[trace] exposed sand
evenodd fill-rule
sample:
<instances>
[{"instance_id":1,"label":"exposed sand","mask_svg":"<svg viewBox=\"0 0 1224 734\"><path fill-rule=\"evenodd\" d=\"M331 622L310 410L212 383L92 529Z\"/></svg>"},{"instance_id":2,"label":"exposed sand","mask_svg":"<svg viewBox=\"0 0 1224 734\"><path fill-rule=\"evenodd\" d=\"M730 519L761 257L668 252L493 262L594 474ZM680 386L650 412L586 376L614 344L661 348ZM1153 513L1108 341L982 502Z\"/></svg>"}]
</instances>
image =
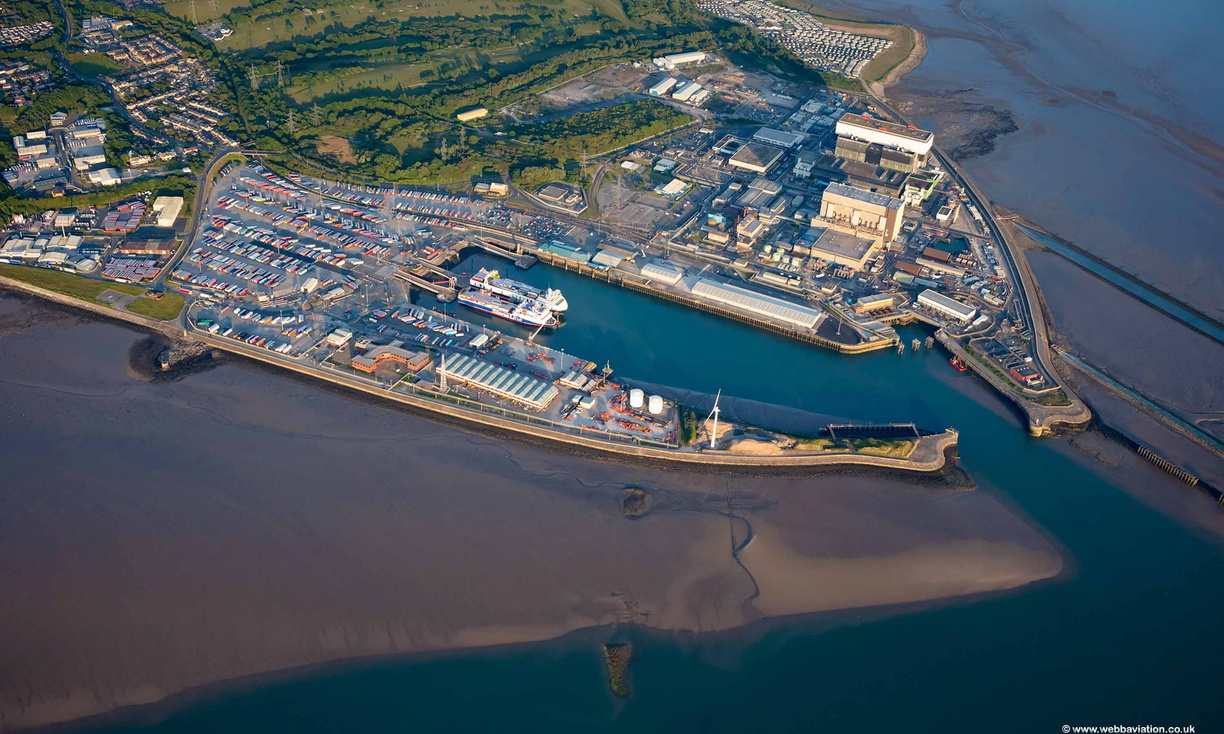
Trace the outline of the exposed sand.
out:
<instances>
[{"instance_id":1,"label":"exposed sand","mask_svg":"<svg viewBox=\"0 0 1224 734\"><path fill-rule=\"evenodd\" d=\"M768 615L907 601L1016 586L1057 573L1061 561L1045 539L986 492L952 492L885 479L837 475L812 478L751 479L665 473L597 463L483 438L265 373L228 365L172 383L137 382L125 373L125 352L138 335L112 324L14 330L0 341L0 394L9 462L0 492L0 587L7 591L0 618L0 724L5 729L75 718L159 699L206 683L352 657L519 642L555 637L576 628L625 621L676 630L720 630ZM626 520L620 507L627 483L651 492L647 516ZM743 541L743 523L727 522L728 491L735 511L754 527L755 537L738 565L730 549ZM1 298L0 320L33 318Z\"/></svg>"},{"instance_id":2,"label":"exposed sand","mask_svg":"<svg viewBox=\"0 0 1224 734\"><path fill-rule=\"evenodd\" d=\"M1057 574L1062 567L1057 557L1019 545L981 541L957 541L918 547L890 555L851 558L807 557L780 543L776 528L763 524L754 527L761 534L741 554L741 559L753 574L762 592L756 606L764 614L771 616L909 602L1016 587Z\"/></svg>"}]
</instances>

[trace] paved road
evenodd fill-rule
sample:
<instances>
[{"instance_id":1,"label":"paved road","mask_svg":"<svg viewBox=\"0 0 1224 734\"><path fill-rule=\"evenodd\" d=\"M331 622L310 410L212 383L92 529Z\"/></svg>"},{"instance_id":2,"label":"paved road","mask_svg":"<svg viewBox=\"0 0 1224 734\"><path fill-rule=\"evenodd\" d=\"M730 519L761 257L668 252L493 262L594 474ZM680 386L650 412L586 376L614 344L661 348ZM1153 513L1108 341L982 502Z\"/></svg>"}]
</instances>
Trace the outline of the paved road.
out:
<instances>
[{"instance_id":1,"label":"paved road","mask_svg":"<svg viewBox=\"0 0 1224 734\"><path fill-rule=\"evenodd\" d=\"M193 204L190 224L184 234L184 243L162 269L159 274L150 285L164 290L166 279L185 255L197 237L201 222L205 219L206 207L216 169L221 161L230 154L240 152L235 149L225 149L216 152L205 165L198 184ZM188 309L184 309L184 316Z\"/></svg>"},{"instance_id":2,"label":"paved road","mask_svg":"<svg viewBox=\"0 0 1224 734\"><path fill-rule=\"evenodd\" d=\"M1032 405L1032 409L1026 408L1032 422L1029 430L1038 435L1045 433L1056 422L1082 423L1090 419L1091 413L1079 398L1070 391L1055 369L1048 331L1034 278L1026 263L1021 261L1018 249L1005 229L999 225L990 202L971 179L961 171L943 150L936 146L932 149L940 163L963 188L984 218L987 228L999 244L1000 258L1007 270L1012 285L1006 306L1010 306L1013 299L1018 303L1023 318L1032 330L1037 362L1044 372L1059 382L1071 405L1067 406L1046 406ZM873 95L867 95L876 105L899 121L904 122L905 118L881 99Z\"/></svg>"}]
</instances>

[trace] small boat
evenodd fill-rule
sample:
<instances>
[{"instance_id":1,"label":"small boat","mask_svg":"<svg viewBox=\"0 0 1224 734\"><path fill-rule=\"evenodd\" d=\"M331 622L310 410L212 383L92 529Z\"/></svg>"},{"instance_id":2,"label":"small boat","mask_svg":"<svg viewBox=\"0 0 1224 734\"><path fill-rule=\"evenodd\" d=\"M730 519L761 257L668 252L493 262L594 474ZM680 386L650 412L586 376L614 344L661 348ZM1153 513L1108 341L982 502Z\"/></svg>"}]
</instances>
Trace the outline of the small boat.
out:
<instances>
[{"instance_id":1,"label":"small boat","mask_svg":"<svg viewBox=\"0 0 1224 734\"><path fill-rule=\"evenodd\" d=\"M950 365L955 369L960 372L964 372L967 370L967 366L963 360L959 357L952 357L949 361Z\"/></svg>"}]
</instances>

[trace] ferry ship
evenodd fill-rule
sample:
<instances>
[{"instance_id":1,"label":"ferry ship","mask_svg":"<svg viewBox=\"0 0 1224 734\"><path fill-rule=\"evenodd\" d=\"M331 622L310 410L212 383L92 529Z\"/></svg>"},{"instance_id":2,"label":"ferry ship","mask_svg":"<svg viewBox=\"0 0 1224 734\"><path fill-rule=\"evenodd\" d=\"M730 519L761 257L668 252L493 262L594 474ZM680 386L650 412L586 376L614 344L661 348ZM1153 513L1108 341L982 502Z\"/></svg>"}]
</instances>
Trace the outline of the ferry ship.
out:
<instances>
[{"instance_id":1,"label":"ferry ship","mask_svg":"<svg viewBox=\"0 0 1224 734\"><path fill-rule=\"evenodd\" d=\"M504 296L475 289L466 289L458 295L458 302L471 308L517 323L532 327L555 328L559 322L550 310L536 301L525 300L516 302Z\"/></svg>"},{"instance_id":2,"label":"ferry ship","mask_svg":"<svg viewBox=\"0 0 1224 734\"><path fill-rule=\"evenodd\" d=\"M553 313L561 313L567 310L568 304L560 290L551 288L541 290L528 284L501 277L498 270L482 269L469 279L472 288L508 298L516 302L537 302Z\"/></svg>"}]
</instances>

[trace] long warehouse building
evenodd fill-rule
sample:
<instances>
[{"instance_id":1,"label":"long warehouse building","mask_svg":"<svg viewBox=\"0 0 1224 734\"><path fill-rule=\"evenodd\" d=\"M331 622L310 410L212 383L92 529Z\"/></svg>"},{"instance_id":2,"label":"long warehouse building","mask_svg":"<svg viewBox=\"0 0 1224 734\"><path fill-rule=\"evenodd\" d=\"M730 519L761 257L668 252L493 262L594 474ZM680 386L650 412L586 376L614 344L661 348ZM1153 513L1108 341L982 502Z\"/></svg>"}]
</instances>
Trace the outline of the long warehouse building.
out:
<instances>
[{"instance_id":1,"label":"long warehouse building","mask_svg":"<svg viewBox=\"0 0 1224 734\"><path fill-rule=\"evenodd\" d=\"M690 290L695 296L755 315L782 322L792 327L812 329L818 324L823 314L819 311L805 306L729 284L699 278Z\"/></svg>"},{"instance_id":2,"label":"long warehouse building","mask_svg":"<svg viewBox=\"0 0 1224 734\"><path fill-rule=\"evenodd\" d=\"M649 94L656 96L664 96L678 84L678 80L673 77L667 77L656 84L649 89Z\"/></svg>"},{"instance_id":3,"label":"long warehouse building","mask_svg":"<svg viewBox=\"0 0 1224 734\"><path fill-rule=\"evenodd\" d=\"M464 383L478 389L536 410L543 410L559 396L558 388L546 382L522 375L514 371L464 355L445 355L438 369L439 377Z\"/></svg>"},{"instance_id":4,"label":"long warehouse building","mask_svg":"<svg viewBox=\"0 0 1224 734\"><path fill-rule=\"evenodd\" d=\"M933 290L927 289L920 293L917 299L918 303L946 316L950 317L962 322L969 322L977 313L976 309Z\"/></svg>"}]
</instances>

